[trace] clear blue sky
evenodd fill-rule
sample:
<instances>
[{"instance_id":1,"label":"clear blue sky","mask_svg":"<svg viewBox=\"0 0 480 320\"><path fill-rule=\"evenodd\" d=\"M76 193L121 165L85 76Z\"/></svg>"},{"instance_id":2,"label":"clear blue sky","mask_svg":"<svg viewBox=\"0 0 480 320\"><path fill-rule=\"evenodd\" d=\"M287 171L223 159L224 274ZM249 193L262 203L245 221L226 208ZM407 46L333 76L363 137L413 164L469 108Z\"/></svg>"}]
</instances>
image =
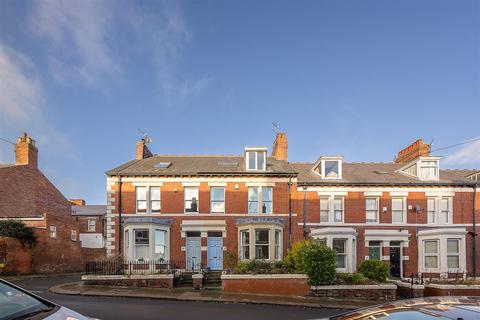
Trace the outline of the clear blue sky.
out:
<instances>
[{"instance_id":1,"label":"clear blue sky","mask_svg":"<svg viewBox=\"0 0 480 320\"><path fill-rule=\"evenodd\" d=\"M41 169L69 197L83 197L90 203L105 203L105 171L133 158L140 127L153 137L152 151L163 154L240 154L246 145L271 146L274 138L271 122L277 122L289 138L289 159L293 161L315 161L320 155L343 154L347 161L391 161L396 152L418 138L434 142L434 149L480 136L480 1L437 0L387 1L185 1L181 2L133 1L25 1L3 0L0 5L0 137L13 141L25 130L38 140ZM480 142L439 153L446 157L443 167L480 167ZM13 158L11 145L0 141L0 162L11 162Z\"/></svg>"}]
</instances>

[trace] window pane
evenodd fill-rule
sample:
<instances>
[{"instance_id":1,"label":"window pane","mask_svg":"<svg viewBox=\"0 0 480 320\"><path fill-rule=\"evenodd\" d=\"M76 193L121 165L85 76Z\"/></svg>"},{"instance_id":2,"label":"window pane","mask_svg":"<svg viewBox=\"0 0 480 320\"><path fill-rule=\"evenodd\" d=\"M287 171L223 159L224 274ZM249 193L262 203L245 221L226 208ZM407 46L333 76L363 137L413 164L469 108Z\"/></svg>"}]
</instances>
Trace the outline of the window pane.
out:
<instances>
[{"instance_id":1,"label":"window pane","mask_svg":"<svg viewBox=\"0 0 480 320\"><path fill-rule=\"evenodd\" d=\"M399 211L397 209L396 211L392 211L392 222L403 222L403 210Z\"/></svg>"},{"instance_id":2,"label":"window pane","mask_svg":"<svg viewBox=\"0 0 480 320\"><path fill-rule=\"evenodd\" d=\"M149 244L149 231L147 230L135 230L135 244Z\"/></svg>"},{"instance_id":3,"label":"window pane","mask_svg":"<svg viewBox=\"0 0 480 320\"><path fill-rule=\"evenodd\" d=\"M248 200L251 201L258 201L258 187L249 187L248 190Z\"/></svg>"},{"instance_id":4,"label":"window pane","mask_svg":"<svg viewBox=\"0 0 480 320\"><path fill-rule=\"evenodd\" d=\"M160 200L160 187L151 187L150 190L150 200Z\"/></svg>"},{"instance_id":5,"label":"window pane","mask_svg":"<svg viewBox=\"0 0 480 320\"><path fill-rule=\"evenodd\" d=\"M249 232L247 231L242 231L241 234L241 241L242 245L246 245L248 246L250 242L249 239Z\"/></svg>"},{"instance_id":6,"label":"window pane","mask_svg":"<svg viewBox=\"0 0 480 320\"><path fill-rule=\"evenodd\" d=\"M262 201L272 201L272 187L262 187Z\"/></svg>"},{"instance_id":7,"label":"window pane","mask_svg":"<svg viewBox=\"0 0 480 320\"><path fill-rule=\"evenodd\" d=\"M342 239L333 239L332 244L332 249L338 253L345 253L346 251L346 240Z\"/></svg>"},{"instance_id":8,"label":"window pane","mask_svg":"<svg viewBox=\"0 0 480 320\"><path fill-rule=\"evenodd\" d=\"M166 243L166 231L160 230L155 230L155 256L158 260L158 258L165 259Z\"/></svg>"},{"instance_id":9,"label":"window pane","mask_svg":"<svg viewBox=\"0 0 480 320\"><path fill-rule=\"evenodd\" d=\"M156 201L151 201L151 211L154 212L160 212L160 201L154 200Z\"/></svg>"},{"instance_id":10,"label":"window pane","mask_svg":"<svg viewBox=\"0 0 480 320\"><path fill-rule=\"evenodd\" d=\"M184 189L185 195L185 211L188 212L198 212L198 188L192 187L187 187Z\"/></svg>"},{"instance_id":11,"label":"window pane","mask_svg":"<svg viewBox=\"0 0 480 320\"><path fill-rule=\"evenodd\" d=\"M281 242L281 232L277 230L275 230L275 259L277 259L277 260L281 258L280 254Z\"/></svg>"},{"instance_id":12,"label":"window pane","mask_svg":"<svg viewBox=\"0 0 480 320\"><path fill-rule=\"evenodd\" d=\"M334 221L337 222L341 222L343 219L343 202L341 198L335 198L334 201Z\"/></svg>"},{"instance_id":13,"label":"window pane","mask_svg":"<svg viewBox=\"0 0 480 320\"><path fill-rule=\"evenodd\" d=\"M344 255L337 255L336 258L336 267L339 268L346 268L346 262L345 264L346 256Z\"/></svg>"},{"instance_id":14,"label":"window pane","mask_svg":"<svg viewBox=\"0 0 480 320\"><path fill-rule=\"evenodd\" d=\"M366 201L366 209L369 210L376 210L377 208L377 203L376 199L371 198L367 198Z\"/></svg>"},{"instance_id":15,"label":"window pane","mask_svg":"<svg viewBox=\"0 0 480 320\"><path fill-rule=\"evenodd\" d=\"M248 159L248 168L249 170L253 170L256 169L255 159L256 153L254 152L249 152L247 153Z\"/></svg>"},{"instance_id":16,"label":"window pane","mask_svg":"<svg viewBox=\"0 0 480 320\"><path fill-rule=\"evenodd\" d=\"M449 209L449 202L447 198L442 198L440 202L440 209L443 211L448 211Z\"/></svg>"},{"instance_id":17,"label":"window pane","mask_svg":"<svg viewBox=\"0 0 480 320\"><path fill-rule=\"evenodd\" d=\"M327 178L338 178L339 176L339 162L337 161L325 161L324 164L325 172L324 176Z\"/></svg>"},{"instance_id":18,"label":"window pane","mask_svg":"<svg viewBox=\"0 0 480 320\"><path fill-rule=\"evenodd\" d=\"M267 245L256 245L255 248L255 259L269 259L269 246Z\"/></svg>"},{"instance_id":19,"label":"window pane","mask_svg":"<svg viewBox=\"0 0 480 320\"><path fill-rule=\"evenodd\" d=\"M328 212L329 208L329 198L321 198L320 201L320 210L327 210Z\"/></svg>"},{"instance_id":20,"label":"window pane","mask_svg":"<svg viewBox=\"0 0 480 320\"><path fill-rule=\"evenodd\" d=\"M369 247L369 259L372 260L381 260L381 256L380 251L381 253L380 247Z\"/></svg>"},{"instance_id":21,"label":"window pane","mask_svg":"<svg viewBox=\"0 0 480 320\"><path fill-rule=\"evenodd\" d=\"M269 230L263 229L256 229L255 232L255 259L269 259Z\"/></svg>"},{"instance_id":22,"label":"window pane","mask_svg":"<svg viewBox=\"0 0 480 320\"><path fill-rule=\"evenodd\" d=\"M459 241L457 240L447 240L447 251L449 254L452 253L459 253Z\"/></svg>"},{"instance_id":23,"label":"window pane","mask_svg":"<svg viewBox=\"0 0 480 320\"><path fill-rule=\"evenodd\" d=\"M256 244L268 244L269 242L269 230L260 229L256 229L258 230L255 230L256 238Z\"/></svg>"},{"instance_id":24,"label":"window pane","mask_svg":"<svg viewBox=\"0 0 480 320\"><path fill-rule=\"evenodd\" d=\"M212 187L211 190L211 200L214 201L224 201L224 187Z\"/></svg>"},{"instance_id":25,"label":"window pane","mask_svg":"<svg viewBox=\"0 0 480 320\"><path fill-rule=\"evenodd\" d=\"M459 268L459 256L448 256L447 258L448 268Z\"/></svg>"},{"instance_id":26,"label":"window pane","mask_svg":"<svg viewBox=\"0 0 480 320\"><path fill-rule=\"evenodd\" d=\"M224 208L225 206L224 202L212 202L211 205L211 211L214 213L222 213L224 212Z\"/></svg>"},{"instance_id":27,"label":"window pane","mask_svg":"<svg viewBox=\"0 0 480 320\"><path fill-rule=\"evenodd\" d=\"M392 201L392 210L403 210L403 199L399 198L393 198Z\"/></svg>"},{"instance_id":28,"label":"window pane","mask_svg":"<svg viewBox=\"0 0 480 320\"><path fill-rule=\"evenodd\" d=\"M144 200L140 200L138 201L137 202L137 211L140 212L146 212L147 202Z\"/></svg>"},{"instance_id":29,"label":"window pane","mask_svg":"<svg viewBox=\"0 0 480 320\"><path fill-rule=\"evenodd\" d=\"M425 241L425 253L437 254L438 252L438 242L436 241Z\"/></svg>"},{"instance_id":30,"label":"window pane","mask_svg":"<svg viewBox=\"0 0 480 320\"><path fill-rule=\"evenodd\" d=\"M265 162L265 152L257 152L257 167L255 167L259 170L263 170L263 169Z\"/></svg>"},{"instance_id":31,"label":"window pane","mask_svg":"<svg viewBox=\"0 0 480 320\"><path fill-rule=\"evenodd\" d=\"M426 256L425 259L425 268L438 268L438 257L436 256Z\"/></svg>"},{"instance_id":32,"label":"window pane","mask_svg":"<svg viewBox=\"0 0 480 320\"><path fill-rule=\"evenodd\" d=\"M137 200L146 200L146 187L136 187L136 194Z\"/></svg>"}]
</instances>

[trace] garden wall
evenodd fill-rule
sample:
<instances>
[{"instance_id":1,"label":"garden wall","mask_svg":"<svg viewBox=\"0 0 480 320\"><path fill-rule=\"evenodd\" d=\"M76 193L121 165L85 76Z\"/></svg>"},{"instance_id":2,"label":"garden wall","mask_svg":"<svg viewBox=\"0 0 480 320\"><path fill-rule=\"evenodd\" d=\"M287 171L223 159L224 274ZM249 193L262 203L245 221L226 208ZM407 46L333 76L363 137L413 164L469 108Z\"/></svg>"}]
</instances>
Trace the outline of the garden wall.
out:
<instances>
[{"instance_id":1,"label":"garden wall","mask_svg":"<svg viewBox=\"0 0 480 320\"><path fill-rule=\"evenodd\" d=\"M480 285L461 285L439 284L425 284L425 296L480 296Z\"/></svg>"},{"instance_id":2,"label":"garden wall","mask_svg":"<svg viewBox=\"0 0 480 320\"><path fill-rule=\"evenodd\" d=\"M400 296L406 298L413 298L424 297L424 294L425 286L420 284L413 284L413 287L410 283L399 281L396 282L397 288L397 296Z\"/></svg>"},{"instance_id":3,"label":"garden wall","mask_svg":"<svg viewBox=\"0 0 480 320\"><path fill-rule=\"evenodd\" d=\"M255 275L251 275L221 275L222 287L225 292L264 294L300 296L305 296L309 293L308 276L301 274L275 274Z\"/></svg>"},{"instance_id":4,"label":"garden wall","mask_svg":"<svg viewBox=\"0 0 480 320\"><path fill-rule=\"evenodd\" d=\"M367 300L390 301L395 300L397 287L395 284L382 284L378 285L339 285L317 286L311 286L309 294L311 296L320 297L343 298L362 298Z\"/></svg>"},{"instance_id":5,"label":"garden wall","mask_svg":"<svg viewBox=\"0 0 480 320\"><path fill-rule=\"evenodd\" d=\"M15 238L9 237L0 237L0 274L5 275L17 275L30 274L32 271L32 255L31 250L23 245L21 241Z\"/></svg>"},{"instance_id":6,"label":"garden wall","mask_svg":"<svg viewBox=\"0 0 480 320\"><path fill-rule=\"evenodd\" d=\"M92 285L115 286L149 287L158 288L167 288L171 289L174 285L174 274L159 274L157 275L86 275L82 276L83 284Z\"/></svg>"}]
</instances>

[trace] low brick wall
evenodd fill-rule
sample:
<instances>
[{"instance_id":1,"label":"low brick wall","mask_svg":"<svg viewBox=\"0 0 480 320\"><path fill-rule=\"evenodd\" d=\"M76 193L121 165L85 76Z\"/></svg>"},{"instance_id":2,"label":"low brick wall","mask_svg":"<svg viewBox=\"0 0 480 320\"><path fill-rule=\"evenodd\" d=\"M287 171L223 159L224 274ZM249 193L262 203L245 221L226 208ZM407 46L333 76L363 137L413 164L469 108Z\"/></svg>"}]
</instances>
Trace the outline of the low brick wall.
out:
<instances>
[{"instance_id":1,"label":"low brick wall","mask_svg":"<svg viewBox=\"0 0 480 320\"><path fill-rule=\"evenodd\" d=\"M192 277L193 289L198 290L200 290L203 286L203 274L193 274Z\"/></svg>"},{"instance_id":2,"label":"low brick wall","mask_svg":"<svg viewBox=\"0 0 480 320\"><path fill-rule=\"evenodd\" d=\"M9 237L0 237L0 255L5 259L3 264L0 264L0 275L21 275L28 274L32 273L32 254L31 249L23 245L21 241L15 238Z\"/></svg>"},{"instance_id":3,"label":"low brick wall","mask_svg":"<svg viewBox=\"0 0 480 320\"><path fill-rule=\"evenodd\" d=\"M460 285L438 284L425 284L425 296L480 296L480 285Z\"/></svg>"},{"instance_id":4,"label":"low brick wall","mask_svg":"<svg viewBox=\"0 0 480 320\"><path fill-rule=\"evenodd\" d=\"M158 275L86 275L82 276L83 284L92 285L117 286L144 287L163 288L167 288L171 289L174 285L174 274L160 274Z\"/></svg>"},{"instance_id":5,"label":"low brick wall","mask_svg":"<svg viewBox=\"0 0 480 320\"><path fill-rule=\"evenodd\" d=\"M340 285L318 286L311 286L309 294L310 296L321 297L344 298L360 298L368 300L389 301L395 300L397 287L395 284L383 284L379 285Z\"/></svg>"},{"instance_id":6,"label":"low brick wall","mask_svg":"<svg viewBox=\"0 0 480 320\"><path fill-rule=\"evenodd\" d=\"M225 292L264 294L300 296L305 296L309 293L308 276L301 274L271 274L267 275L221 275L222 287Z\"/></svg>"},{"instance_id":7,"label":"low brick wall","mask_svg":"<svg viewBox=\"0 0 480 320\"><path fill-rule=\"evenodd\" d=\"M400 296L406 298L413 298L424 297L424 293L425 287L424 285L417 284L413 284L413 287L410 283L399 281L396 282L397 288L397 296Z\"/></svg>"}]
</instances>

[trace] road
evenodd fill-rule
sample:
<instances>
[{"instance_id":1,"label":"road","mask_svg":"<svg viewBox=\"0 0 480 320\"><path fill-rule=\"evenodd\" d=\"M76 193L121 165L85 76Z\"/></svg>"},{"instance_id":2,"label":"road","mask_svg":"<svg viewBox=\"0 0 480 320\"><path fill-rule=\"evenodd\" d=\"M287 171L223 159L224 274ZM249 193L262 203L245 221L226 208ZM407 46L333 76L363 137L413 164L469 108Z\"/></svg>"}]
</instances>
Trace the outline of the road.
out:
<instances>
[{"instance_id":1,"label":"road","mask_svg":"<svg viewBox=\"0 0 480 320\"><path fill-rule=\"evenodd\" d=\"M178 319L205 320L220 320L224 319L233 320L259 319L264 320L270 319L281 320L293 319L297 320L304 319L315 319L338 314L340 310L267 305L237 304L159 300L130 298L118 298L75 296L58 295L48 292L48 289L56 284L79 281L80 276L74 275L56 276L37 278L23 278L12 282L47 299L88 316L103 319L163 319L174 320Z\"/></svg>"}]
</instances>

